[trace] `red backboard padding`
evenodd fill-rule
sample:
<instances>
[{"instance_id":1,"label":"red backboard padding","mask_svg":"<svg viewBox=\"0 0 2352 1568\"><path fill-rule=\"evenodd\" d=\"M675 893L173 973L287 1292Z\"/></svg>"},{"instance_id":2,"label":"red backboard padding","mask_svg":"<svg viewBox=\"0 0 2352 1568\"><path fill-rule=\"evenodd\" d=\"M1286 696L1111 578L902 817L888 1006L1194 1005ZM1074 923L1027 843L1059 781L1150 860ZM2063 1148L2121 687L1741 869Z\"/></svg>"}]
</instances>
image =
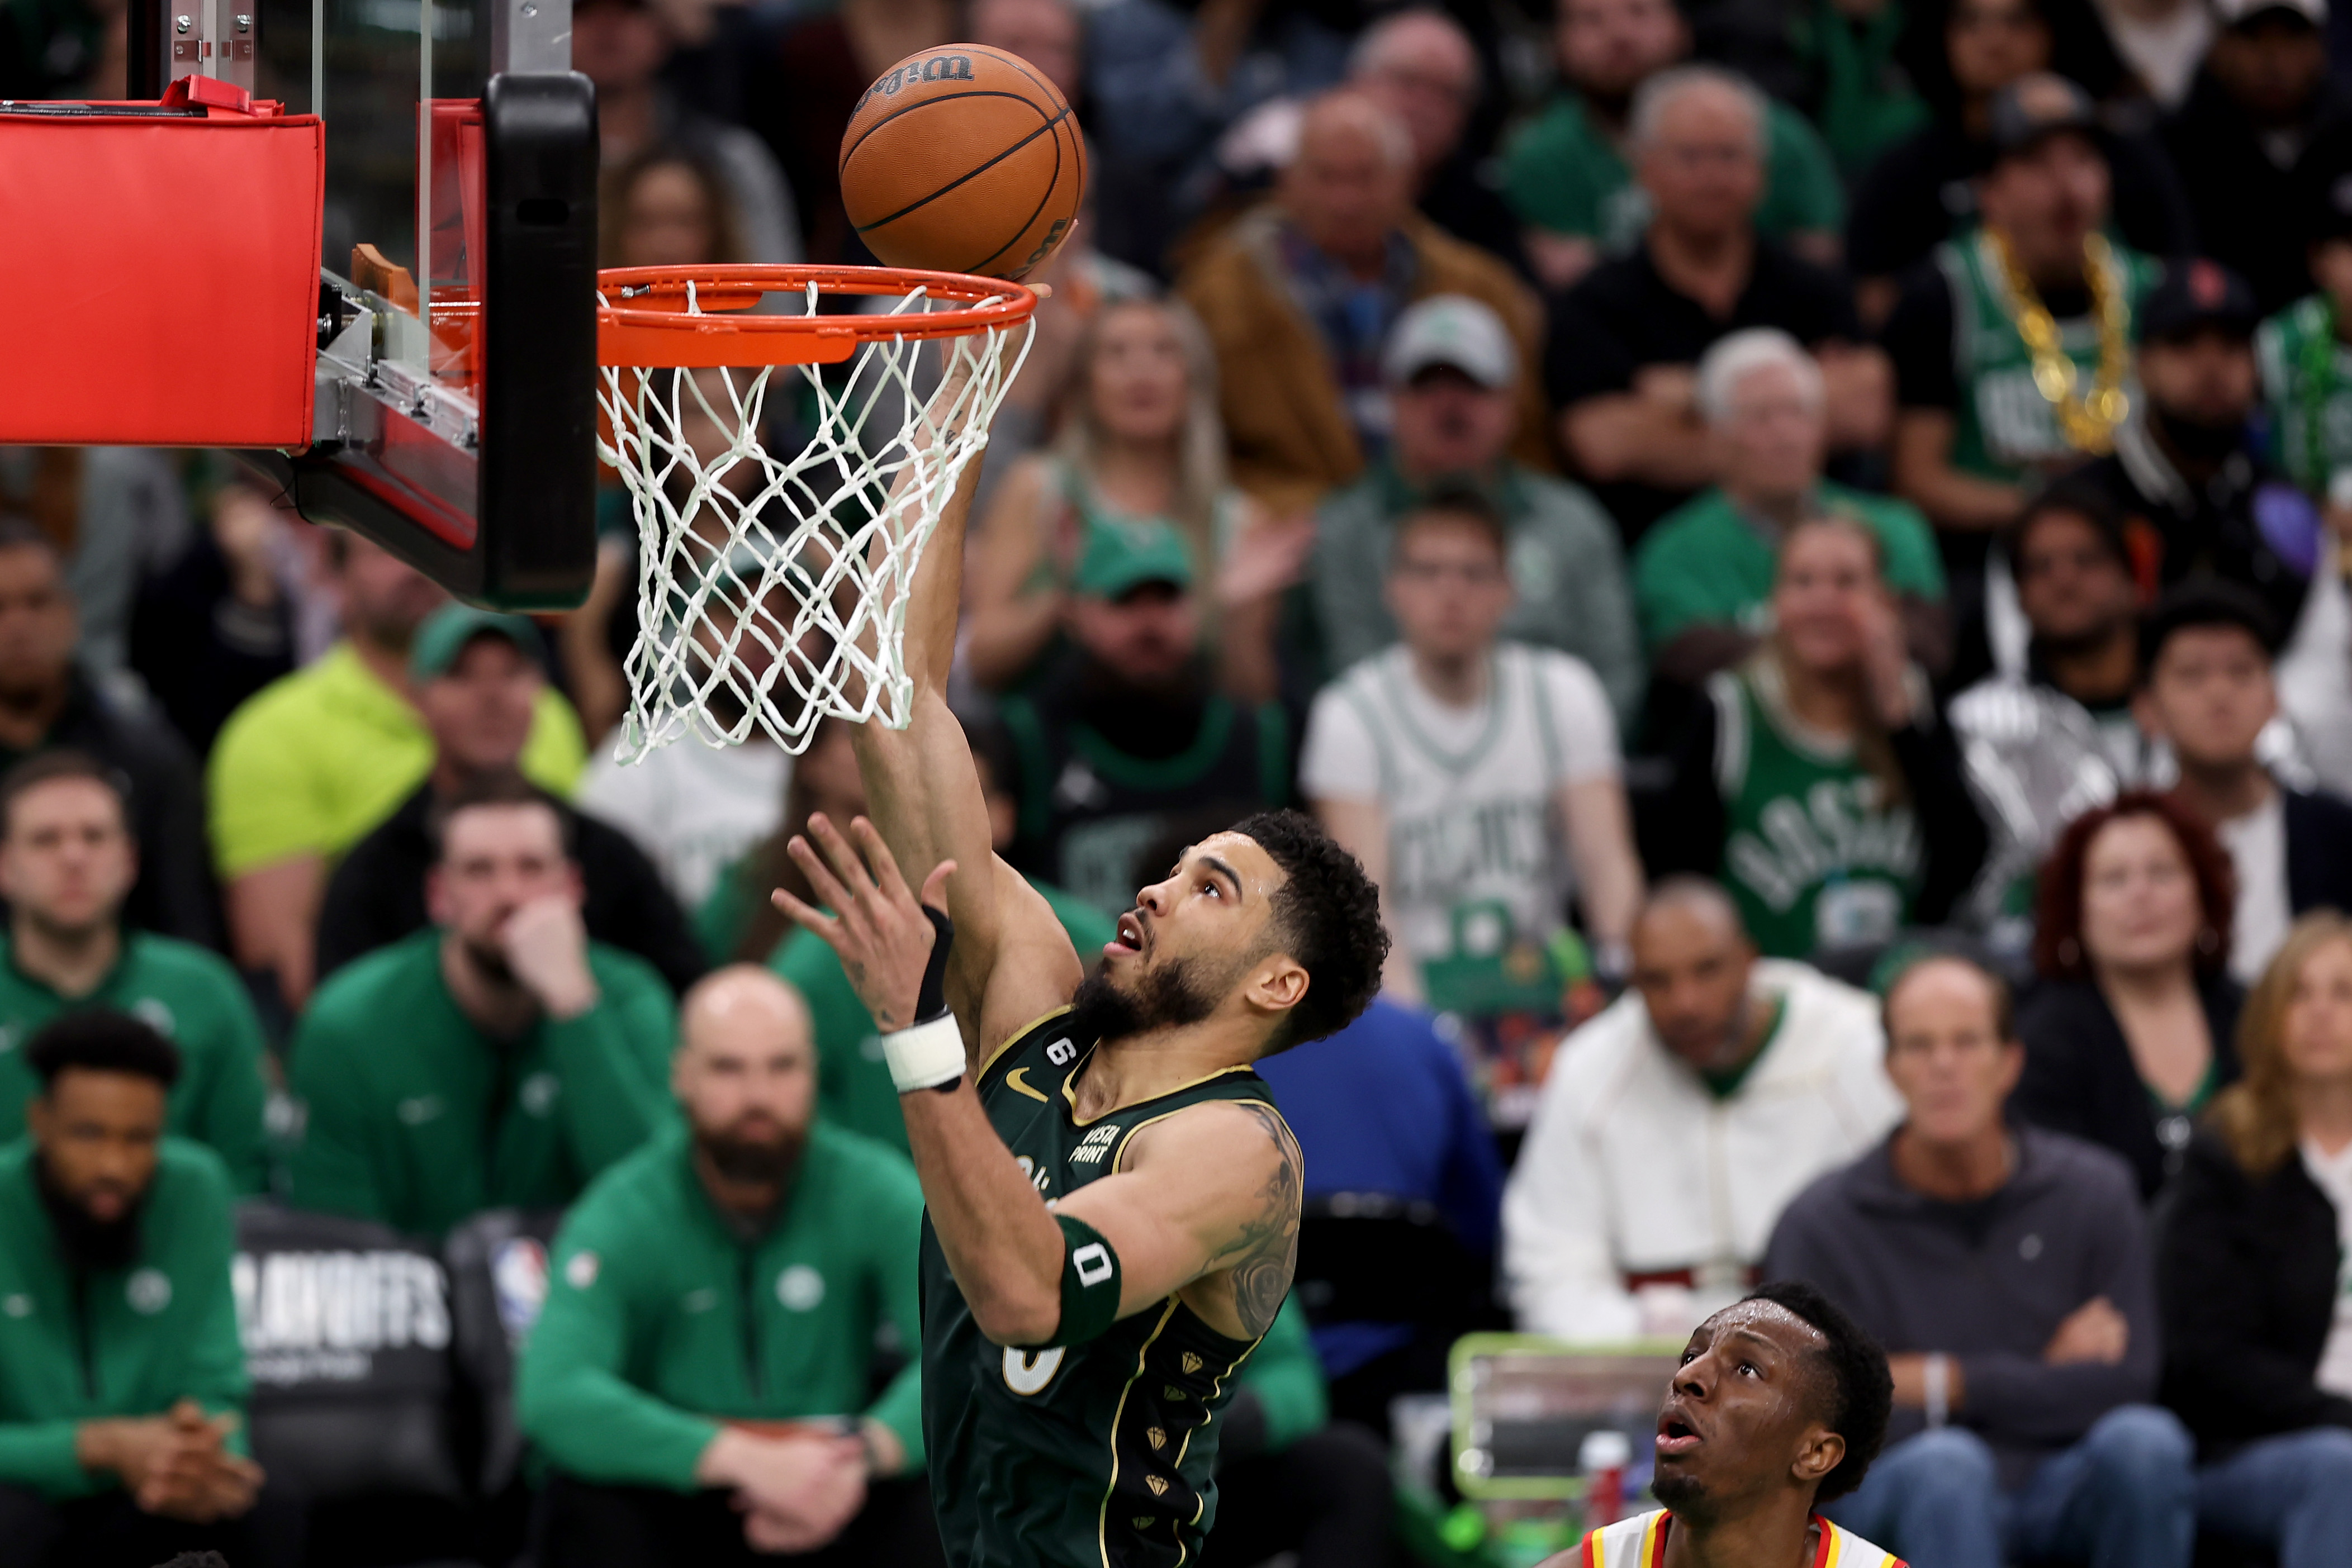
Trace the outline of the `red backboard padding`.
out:
<instances>
[{"instance_id":1,"label":"red backboard padding","mask_svg":"<svg viewBox=\"0 0 2352 1568\"><path fill-rule=\"evenodd\" d=\"M0 113L0 443L299 447L310 444L320 282L323 130L317 116L279 116L274 104L256 104L250 113L215 107L205 119L106 114Z\"/></svg>"}]
</instances>

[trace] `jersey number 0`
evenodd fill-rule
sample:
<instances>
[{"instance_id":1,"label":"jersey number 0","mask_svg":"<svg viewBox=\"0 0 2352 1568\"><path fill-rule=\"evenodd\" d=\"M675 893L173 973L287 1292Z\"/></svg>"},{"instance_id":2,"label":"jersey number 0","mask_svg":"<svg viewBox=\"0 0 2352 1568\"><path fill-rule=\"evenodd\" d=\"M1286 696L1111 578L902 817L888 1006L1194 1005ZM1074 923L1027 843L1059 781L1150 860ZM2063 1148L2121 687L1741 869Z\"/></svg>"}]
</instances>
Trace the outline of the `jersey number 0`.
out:
<instances>
[{"instance_id":1,"label":"jersey number 0","mask_svg":"<svg viewBox=\"0 0 2352 1568\"><path fill-rule=\"evenodd\" d=\"M1004 1382L1013 1392L1024 1397L1036 1395L1045 1387L1058 1370L1066 1353L1065 1348L1055 1348L1032 1354L1007 1347L1003 1352L1002 1370Z\"/></svg>"}]
</instances>

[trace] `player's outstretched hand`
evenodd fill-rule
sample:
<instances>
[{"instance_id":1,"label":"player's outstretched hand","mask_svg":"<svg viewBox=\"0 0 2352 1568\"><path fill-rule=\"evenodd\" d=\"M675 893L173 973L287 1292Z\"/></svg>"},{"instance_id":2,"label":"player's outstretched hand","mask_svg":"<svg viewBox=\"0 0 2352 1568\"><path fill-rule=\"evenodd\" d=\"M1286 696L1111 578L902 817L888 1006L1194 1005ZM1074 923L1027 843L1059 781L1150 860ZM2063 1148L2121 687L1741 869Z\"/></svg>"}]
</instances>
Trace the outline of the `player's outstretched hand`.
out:
<instances>
[{"instance_id":1,"label":"player's outstretched hand","mask_svg":"<svg viewBox=\"0 0 2352 1568\"><path fill-rule=\"evenodd\" d=\"M923 906L945 912L944 883L956 868L954 861L942 861L925 879L919 899L909 888L877 830L862 815L851 821L855 847L822 812L810 814L807 835L794 835L787 847L822 907L813 907L782 888L771 894L774 906L826 943L838 956L852 986L883 1033L903 1030L914 1023L923 979L937 933Z\"/></svg>"}]
</instances>

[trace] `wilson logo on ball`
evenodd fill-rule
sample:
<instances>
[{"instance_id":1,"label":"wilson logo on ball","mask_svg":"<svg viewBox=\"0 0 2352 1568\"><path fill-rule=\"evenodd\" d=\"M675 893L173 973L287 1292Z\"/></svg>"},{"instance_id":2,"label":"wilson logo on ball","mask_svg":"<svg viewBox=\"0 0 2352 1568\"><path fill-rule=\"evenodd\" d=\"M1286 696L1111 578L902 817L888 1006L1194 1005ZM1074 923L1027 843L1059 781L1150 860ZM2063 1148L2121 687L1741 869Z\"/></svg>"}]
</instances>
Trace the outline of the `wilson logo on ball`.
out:
<instances>
[{"instance_id":1,"label":"wilson logo on ball","mask_svg":"<svg viewBox=\"0 0 2352 1568\"><path fill-rule=\"evenodd\" d=\"M844 133L839 165L843 205L861 239L883 265L1018 279L1044 262L1073 228L1083 199L1086 167L1084 139L1064 95L1042 70L1007 51L977 45L956 45L898 61L866 90Z\"/></svg>"},{"instance_id":2,"label":"wilson logo on ball","mask_svg":"<svg viewBox=\"0 0 2352 1568\"><path fill-rule=\"evenodd\" d=\"M905 85L914 82L973 79L972 62L968 56L958 55L934 57L919 63L902 63L874 82L860 98L852 113L866 107L866 101L878 94L887 97L896 96Z\"/></svg>"}]
</instances>

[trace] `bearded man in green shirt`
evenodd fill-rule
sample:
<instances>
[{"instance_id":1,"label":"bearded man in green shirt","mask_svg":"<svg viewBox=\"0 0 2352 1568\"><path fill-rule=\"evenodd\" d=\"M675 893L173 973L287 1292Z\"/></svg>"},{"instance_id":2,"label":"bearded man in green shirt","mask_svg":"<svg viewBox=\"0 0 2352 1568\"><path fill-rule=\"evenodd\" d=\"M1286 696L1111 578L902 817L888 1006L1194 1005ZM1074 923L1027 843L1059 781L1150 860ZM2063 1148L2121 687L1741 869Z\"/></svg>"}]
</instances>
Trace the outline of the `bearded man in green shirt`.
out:
<instances>
[{"instance_id":1,"label":"bearded man in green shirt","mask_svg":"<svg viewBox=\"0 0 2352 1568\"><path fill-rule=\"evenodd\" d=\"M75 1012L50 1024L24 1050L43 1085L27 1115L31 1136L0 1148L0 1549L10 1562L75 1564L75 1568L142 1568L186 1549L215 1548L247 1561L242 1519L255 1504L263 1474L245 1453L240 1411L248 1390L230 1279L234 1238L229 1182L218 1158L201 1146L165 1136L167 1095L182 1067L178 1051L151 1027L122 1012Z\"/></svg>"},{"instance_id":2,"label":"bearded man in green shirt","mask_svg":"<svg viewBox=\"0 0 2352 1568\"><path fill-rule=\"evenodd\" d=\"M296 1206L376 1220L412 1234L436 1238L477 1212L495 1207L556 1207L571 1203L594 1176L631 1153L669 1119L663 1082L675 1026L668 988L644 959L589 940L581 921L582 883L557 810L519 773L461 784L444 806L426 897L435 925L346 967L322 985L292 1043L291 1089L306 1109L303 1140L290 1165L290 1197Z\"/></svg>"},{"instance_id":3,"label":"bearded man in green shirt","mask_svg":"<svg viewBox=\"0 0 2352 1568\"><path fill-rule=\"evenodd\" d=\"M687 997L671 1081L686 1125L666 1133L597 1179L568 1218L552 1250L549 1300L529 1339L517 1387L521 1427L555 1467L540 1558L547 1568L653 1568L667 1563L751 1563L761 1553L791 1551L802 1563L879 1568L940 1563L940 1546L921 1481L920 1368L909 1360L877 1397L869 1397L877 1329L887 1322L910 1351L920 1336L917 1258L923 1200L911 1166L892 1149L818 1118L812 1022L797 992L760 967L737 965L703 980Z\"/></svg>"},{"instance_id":4,"label":"bearded man in green shirt","mask_svg":"<svg viewBox=\"0 0 2352 1568\"><path fill-rule=\"evenodd\" d=\"M0 949L0 1125L13 1126L40 1089L24 1047L47 1022L68 1012L105 1007L135 1016L175 1043L182 1063L168 1105L167 1131L208 1145L225 1162L239 1191L258 1191L265 1184L263 1046L260 1027L245 986L224 958L194 944L123 927L121 908L137 875L137 851L119 775L85 753L62 749L38 755L0 776L0 895L8 904L8 931Z\"/></svg>"}]
</instances>

